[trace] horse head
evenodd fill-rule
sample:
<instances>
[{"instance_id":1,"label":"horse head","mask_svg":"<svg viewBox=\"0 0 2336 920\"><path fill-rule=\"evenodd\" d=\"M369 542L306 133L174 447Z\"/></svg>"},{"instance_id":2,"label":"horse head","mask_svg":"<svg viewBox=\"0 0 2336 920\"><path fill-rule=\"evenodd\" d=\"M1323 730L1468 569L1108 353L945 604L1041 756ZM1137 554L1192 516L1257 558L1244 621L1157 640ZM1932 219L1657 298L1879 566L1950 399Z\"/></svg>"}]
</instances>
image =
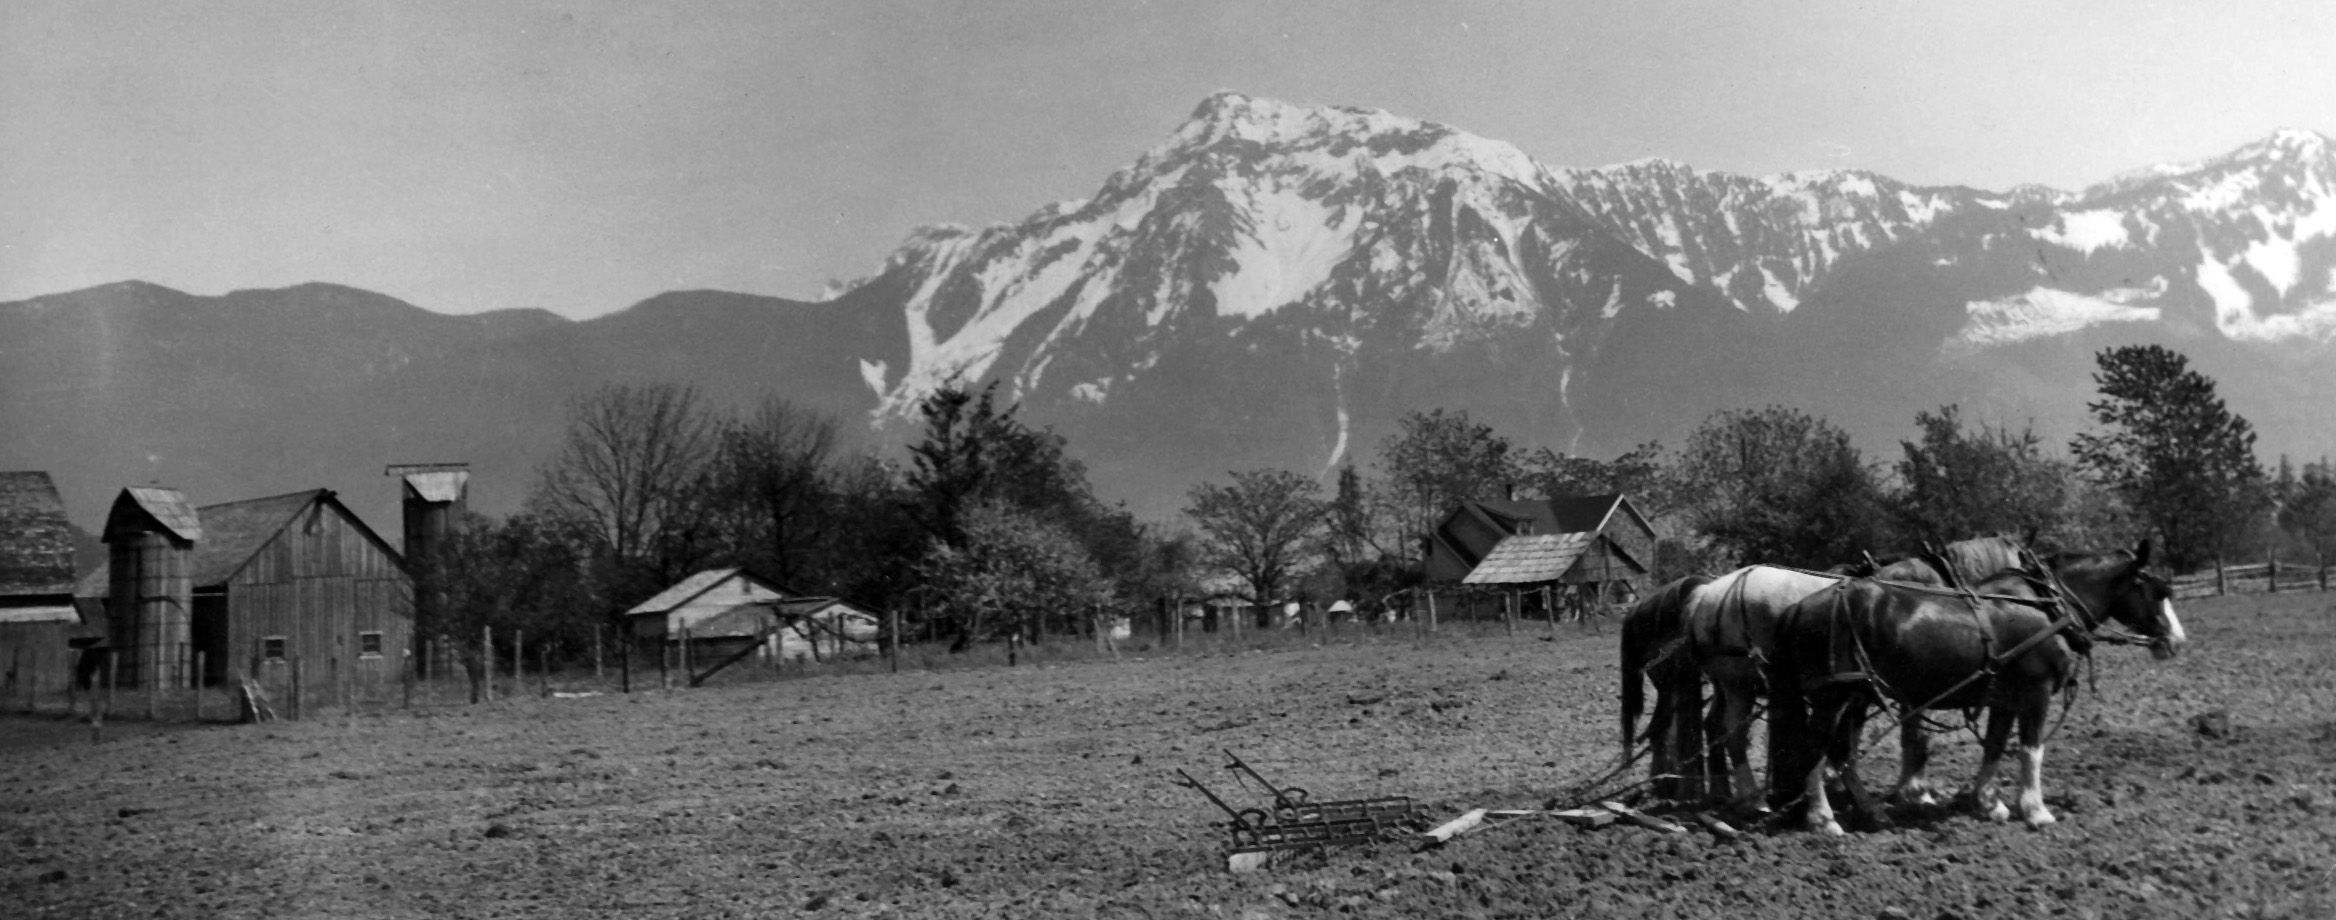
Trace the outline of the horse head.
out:
<instances>
[{"instance_id":1,"label":"horse head","mask_svg":"<svg viewBox=\"0 0 2336 920\"><path fill-rule=\"evenodd\" d=\"M2153 656L2161 661L2175 657L2188 638L2174 610L2170 583L2147 569L2153 551L2150 542L2145 539L2132 551L2121 550L2105 553L2067 553L2055 555L2050 565L2081 603L2088 607L2096 625L2103 620L2113 620L2149 643Z\"/></svg>"}]
</instances>

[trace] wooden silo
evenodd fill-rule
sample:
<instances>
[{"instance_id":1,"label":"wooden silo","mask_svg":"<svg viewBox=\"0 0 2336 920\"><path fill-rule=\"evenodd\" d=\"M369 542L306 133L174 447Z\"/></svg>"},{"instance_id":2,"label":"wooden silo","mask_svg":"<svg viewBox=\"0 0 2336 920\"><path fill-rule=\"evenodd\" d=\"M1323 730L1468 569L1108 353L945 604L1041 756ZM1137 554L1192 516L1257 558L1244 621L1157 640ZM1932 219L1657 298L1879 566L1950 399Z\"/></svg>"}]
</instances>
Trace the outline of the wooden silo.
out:
<instances>
[{"instance_id":1,"label":"wooden silo","mask_svg":"<svg viewBox=\"0 0 2336 920\"><path fill-rule=\"evenodd\" d=\"M118 656L118 680L134 686L184 686L194 680L191 658L192 571L195 548L202 535L199 517L177 490L158 487L129 487L118 496L109 514L102 538L109 547L110 576L108 610L110 643Z\"/></svg>"},{"instance_id":2,"label":"wooden silo","mask_svg":"<svg viewBox=\"0 0 2336 920\"><path fill-rule=\"evenodd\" d=\"M424 464L394 464L385 468L385 474L400 477L402 486L403 532L402 556L417 563L428 560L435 549L453 527L467 506L468 463L428 463Z\"/></svg>"}]
</instances>

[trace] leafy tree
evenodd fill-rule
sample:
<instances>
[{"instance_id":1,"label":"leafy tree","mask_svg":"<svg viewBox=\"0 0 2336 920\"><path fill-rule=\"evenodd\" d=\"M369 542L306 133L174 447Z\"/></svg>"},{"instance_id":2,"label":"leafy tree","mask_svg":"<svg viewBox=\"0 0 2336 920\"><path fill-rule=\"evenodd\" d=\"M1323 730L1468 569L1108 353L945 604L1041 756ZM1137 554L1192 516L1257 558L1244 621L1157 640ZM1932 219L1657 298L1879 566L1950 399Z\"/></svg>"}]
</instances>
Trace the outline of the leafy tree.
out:
<instances>
[{"instance_id":1,"label":"leafy tree","mask_svg":"<svg viewBox=\"0 0 2336 920\"><path fill-rule=\"evenodd\" d=\"M2286 489L2277 517L2280 526L2298 541L2311 548L2316 560L2324 564L2332 551L2336 551L2336 467L2323 460L2317 463L2307 463L2292 487Z\"/></svg>"},{"instance_id":2,"label":"leafy tree","mask_svg":"<svg viewBox=\"0 0 2336 920\"><path fill-rule=\"evenodd\" d=\"M1409 412L1398 421L1399 431L1382 442L1379 459L1406 534L1423 534L1435 519L1459 501L1499 498L1518 480L1519 469L1513 444L1490 427L1474 422L1465 410L1436 409L1426 413Z\"/></svg>"},{"instance_id":3,"label":"leafy tree","mask_svg":"<svg viewBox=\"0 0 2336 920\"><path fill-rule=\"evenodd\" d=\"M2248 421L2227 409L2210 379L2188 368L2186 357L2159 345L2108 348L2098 354L2095 378L2103 399L2087 405L2102 430L2078 434L2071 447L2079 463L2096 479L2118 491L2163 540L2170 565L2186 569L2210 561L2228 549L2233 537L2243 531L2265 503L2264 474L2253 453L2255 435Z\"/></svg>"},{"instance_id":4,"label":"leafy tree","mask_svg":"<svg viewBox=\"0 0 2336 920\"><path fill-rule=\"evenodd\" d=\"M1029 514L1007 503L993 500L975 505L961 516L963 545L953 545L937 539L920 565L921 574L957 616L958 636L954 651L993 634L1028 633L1049 611L1085 613L1108 602L1111 586L1077 540L1060 525Z\"/></svg>"},{"instance_id":5,"label":"leafy tree","mask_svg":"<svg viewBox=\"0 0 2336 920\"><path fill-rule=\"evenodd\" d=\"M499 523L474 513L459 519L433 552L408 558L416 594L417 634L441 638L441 646L469 675L472 701L478 703L490 663L480 644L481 631L522 629L536 641L564 644L571 650L581 647L593 636L589 587L578 577L586 565L573 540L556 522L523 514Z\"/></svg>"},{"instance_id":6,"label":"leafy tree","mask_svg":"<svg viewBox=\"0 0 2336 920\"><path fill-rule=\"evenodd\" d=\"M1844 431L1797 410L1774 406L1759 410L1725 411L1707 418L1688 440L1676 465L1681 499L1687 521L1718 548L1743 562L1764 562L1819 568L1853 557L1862 549L1887 543L1886 513L1874 475Z\"/></svg>"},{"instance_id":7,"label":"leafy tree","mask_svg":"<svg viewBox=\"0 0 2336 920\"><path fill-rule=\"evenodd\" d=\"M2043 455L2042 439L2029 428L2017 432L1981 423L1976 431L1965 431L1957 405L1944 405L1936 413L1918 412L1915 420L1922 433L1920 441L1901 441L1903 457L1895 466L1902 489L1894 501L1905 533L1941 544L1980 535L2045 532L2057 529L2068 497L2066 465Z\"/></svg>"},{"instance_id":8,"label":"leafy tree","mask_svg":"<svg viewBox=\"0 0 2336 920\"><path fill-rule=\"evenodd\" d=\"M1185 511L1203 534L1202 560L1205 566L1238 579L1247 590L1246 600L1259 606L1285 599L1290 582L1316 551L1330 507L1319 496L1319 485L1312 479L1290 471L1258 470L1233 473L1230 485L1204 483L1190 490Z\"/></svg>"}]
</instances>

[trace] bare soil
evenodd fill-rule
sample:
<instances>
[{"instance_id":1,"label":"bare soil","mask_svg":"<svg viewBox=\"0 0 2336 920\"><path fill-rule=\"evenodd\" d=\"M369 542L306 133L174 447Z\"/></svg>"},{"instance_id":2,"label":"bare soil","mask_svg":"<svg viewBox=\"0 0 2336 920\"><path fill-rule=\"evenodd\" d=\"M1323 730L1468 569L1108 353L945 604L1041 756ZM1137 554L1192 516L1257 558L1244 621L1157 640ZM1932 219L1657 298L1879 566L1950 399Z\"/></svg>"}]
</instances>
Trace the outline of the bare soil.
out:
<instances>
[{"instance_id":1,"label":"bare soil","mask_svg":"<svg viewBox=\"0 0 2336 920\"><path fill-rule=\"evenodd\" d=\"M23 917L704 917L788 915L943 917L1627 916L1632 917L2332 917L2336 902L2336 594L2196 601L2184 609L2195 642L2183 658L2160 665L2135 649L2103 649L2097 684L2051 742L2046 797L2063 821L2041 832L1958 814L1902 813L1895 828L1837 838L1756 828L1739 841L1528 820L1472 833L1435 849L1407 840L1301 856L1254 875L1226 872L1217 810L1170 779L1178 766L1233 794L1221 747L1320 797L1410 794L1439 820L1475 807L1533 807L1611 766L1617 752L1613 636L1345 637L1324 646L999 668L751 682L691 691L520 701L248 726L108 725L94 742L88 726L53 717L0 716L0 914ZM1968 735L1940 739L1939 780L1967 784L1977 755ZM1888 779L1895 751L1886 741L1865 759L1868 776Z\"/></svg>"}]
</instances>

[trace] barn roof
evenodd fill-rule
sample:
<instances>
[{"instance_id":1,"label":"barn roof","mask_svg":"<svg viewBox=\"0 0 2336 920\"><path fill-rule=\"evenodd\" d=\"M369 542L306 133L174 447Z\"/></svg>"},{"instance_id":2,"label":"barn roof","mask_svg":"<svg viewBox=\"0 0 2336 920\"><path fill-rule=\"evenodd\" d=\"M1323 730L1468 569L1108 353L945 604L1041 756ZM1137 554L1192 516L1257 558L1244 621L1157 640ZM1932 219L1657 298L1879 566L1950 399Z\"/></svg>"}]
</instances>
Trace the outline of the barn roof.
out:
<instances>
[{"instance_id":1,"label":"barn roof","mask_svg":"<svg viewBox=\"0 0 2336 920\"><path fill-rule=\"evenodd\" d=\"M197 587L223 583L302 511L328 493L320 488L283 495L205 506L199 512L206 526L207 538L196 544L192 581Z\"/></svg>"},{"instance_id":2,"label":"barn roof","mask_svg":"<svg viewBox=\"0 0 2336 920\"><path fill-rule=\"evenodd\" d=\"M0 472L0 595L66 594L72 591L75 579L75 550L72 529L53 481L46 471Z\"/></svg>"},{"instance_id":3,"label":"barn roof","mask_svg":"<svg viewBox=\"0 0 2336 920\"><path fill-rule=\"evenodd\" d=\"M1603 530L1616 509L1627 504L1623 493L1541 500L1502 500L1463 502L1463 509L1473 509L1504 522L1512 532L1517 532L1516 523L1529 522L1533 525L1528 532L1542 534L1595 532Z\"/></svg>"},{"instance_id":4,"label":"barn roof","mask_svg":"<svg viewBox=\"0 0 2336 920\"><path fill-rule=\"evenodd\" d=\"M1465 584L1524 584L1555 581L1567 571L1598 536L1594 531L1556 534L1521 534L1503 538L1461 581Z\"/></svg>"},{"instance_id":5,"label":"barn roof","mask_svg":"<svg viewBox=\"0 0 2336 920\"><path fill-rule=\"evenodd\" d=\"M199 511L206 530L206 539L195 545L192 585L199 588L222 584L243 568L251 558L311 506L328 506L345 519L361 535L402 568L403 557L350 510L339 503L333 490L312 489L288 494L203 506Z\"/></svg>"},{"instance_id":6,"label":"barn roof","mask_svg":"<svg viewBox=\"0 0 2336 920\"><path fill-rule=\"evenodd\" d=\"M199 513L188 504L183 494L177 490L156 486L132 486L125 489L117 498L107 520L104 536L110 543L122 527L130 523L129 518L142 516L182 541L199 542L204 536Z\"/></svg>"}]
</instances>

